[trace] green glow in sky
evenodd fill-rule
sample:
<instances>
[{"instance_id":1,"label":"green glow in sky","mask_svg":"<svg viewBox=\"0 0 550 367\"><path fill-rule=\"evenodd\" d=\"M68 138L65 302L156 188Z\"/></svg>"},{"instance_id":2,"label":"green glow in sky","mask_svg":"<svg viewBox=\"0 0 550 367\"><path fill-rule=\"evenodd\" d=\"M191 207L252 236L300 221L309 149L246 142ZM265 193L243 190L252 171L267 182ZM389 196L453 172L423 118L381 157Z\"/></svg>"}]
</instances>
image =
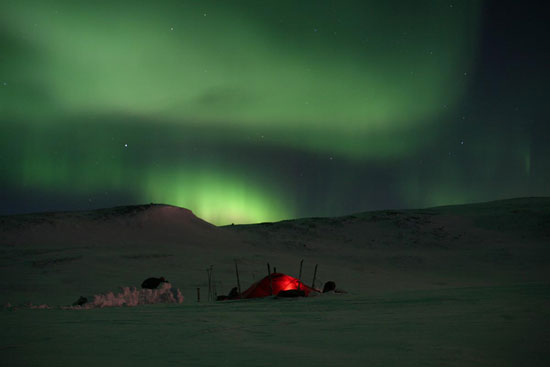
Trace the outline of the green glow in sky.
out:
<instances>
[{"instance_id":1,"label":"green glow in sky","mask_svg":"<svg viewBox=\"0 0 550 367\"><path fill-rule=\"evenodd\" d=\"M121 6L119 2L95 2L91 6L72 1L36 2L13 1L6 4L2 22L12 37L24 37L27 47L34 52L31 59L19 64L14 80L42 90L47 94L52 105L36 112L56 117L59 113L94 113L99 110L160 117L178 123L230 124L262 129L273 125L285 130L295 127L321 129L337 127L344 132L363 133L400 130L429 120L447 106L452 106L463 90L463 73L468 72L472 51L475 47L477 7L450 8L438 1L415 5L416 11L431 15L421 18L400 9L403 3L380 5L378 1L365 2L360 11L351 12L347 5L333 9L334 13L316 17L278 20L278 16L261 13L262 7L256 6L258 13L214 6L215 2L172 2L162 6L155 2L144 2L130 6ZM12 113L30 113L15 102Z\"/></svg>"},{"instance_id":2,"label":"green glow in sky","mask_svg":"<svg viewBox=\"0 0 550 367\"><path fill-rule=\"evenodd\" d=\"M288 213L292 213L294 208L285 206L283 193L266 185L255 185L252 180L244 180L244 175L234 176L231 172L227 172L222 169L216 170L208 169L207 171L193 170L187 174L183 172L157 172L153 170L145 180L143 189L154 202L169 202L179 206L190 207L204 218L214 223L242 223L261 222L271 220L283 220Z\"/></svg>"},{"instance_id":3,"label":"green glow in sky","mask_svg":"<svg viewBox=\"0 0 550 367\"><path fill-rule=\"evenodd\" d=\"M417 14L411 14L401 1L382 5L377 1L364 2L359 10L342 5L317 5L322 11L307 13L293 5L218 6L216 2L131 2L132 6L122 6L122 2L43 1L39 2L9 1L4 6L2 21L9 36L26 40L24 46L32 52L25 60L7 60L17 70L9 77L17 84L44 94L48 100L44 105L29 107L20 94L8 95L7 112L26 116L35 113L42 119L53 122L60 114L111 113L126 113L157 118L177 124L202 124L262 130L307 138L314 129L309 149L337 151L353 155L369 155L368 151L346 149L346 136L398 133L420 124L427 124L445 109L453 106L465 87L464 74L470 71L470 61L475 42L477 7L473 5L452 8L438 1L424 2L413 7ZM336 133L343 138L333 144L327 137ZM285 136L277 136L278 143L285 144ZM298 17L288 13L291 9L301 12ZM270 8L281 13L269 14Z\"/></svg>"},{"instance_id":4,"label":"green glow in sky","mask_svg":"<svg viewBox=\"0 0 550 367\"><path fill-rule=\"evenodd\" d=\"M336 191L357 177L352 173L328 177L334 169L314 171L308 160L339 162L353 172L370 164L392 164L430 148L440 132L455 122L453 115L471 82L478 41L481 1L462 1L452 6L440 0L426 1L289 2L149 1L39 1L5 0L0 6L0 40L4 50L0 59L0 105L3 126L3 158L8 171L1 179L12 187L86 195L101 192L127 192L135 201L160 202L187 207L203 218L218 224L279 220L306 213L305 205L330 206L330 193L317 193L317 200L309 196L317 185L333 182ZM414 174L406 176L413 188L398 190L406 196L415 191ZM525 171L530 171L530 154L522 152ZM309 173L307 184L297 182Z\"/></svg>"}]
</instances>

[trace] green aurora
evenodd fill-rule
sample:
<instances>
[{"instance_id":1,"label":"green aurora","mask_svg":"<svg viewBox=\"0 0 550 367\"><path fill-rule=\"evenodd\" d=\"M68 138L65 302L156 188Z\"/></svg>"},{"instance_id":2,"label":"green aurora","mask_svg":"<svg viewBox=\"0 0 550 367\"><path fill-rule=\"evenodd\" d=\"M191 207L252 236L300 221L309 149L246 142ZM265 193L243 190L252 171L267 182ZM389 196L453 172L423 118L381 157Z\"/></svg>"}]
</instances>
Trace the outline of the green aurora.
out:
<instances>
[{"instance_id":1,"label":"green aurora","mask_svg":"<svg viewBox=\"0 0 550 367\"><path fill-rule=\"evenodd\" d=\"M387 205L414 206L436 205L486 199L490 184L486 179L482 190L464 185L467 172L449 150L453 162L431 161L438 169L416 167L429 159L442 136L455 128L475 73L481 23L481 1L461 1L454 5L441 1L274 2L164 1L6 1L0 5L0 43L2 47L0 86L2 185L10 191L39 193L54 208L124 204L124 199L136 202L160 202L186 207L208 221L218 224L272 221L307 215L335 215ZM508 142L514 162L526 177L530 175L531 153L528 135ZM500 143L491 150L483 140L473 138L468 144L488 152L484 166L469 173L482 177L487 167L498 167ZM376 202L375 185L382 175L390 181L392 199ZM519 178L498 195L522 194L523 178Z\"/></svg>"}]
</instances>

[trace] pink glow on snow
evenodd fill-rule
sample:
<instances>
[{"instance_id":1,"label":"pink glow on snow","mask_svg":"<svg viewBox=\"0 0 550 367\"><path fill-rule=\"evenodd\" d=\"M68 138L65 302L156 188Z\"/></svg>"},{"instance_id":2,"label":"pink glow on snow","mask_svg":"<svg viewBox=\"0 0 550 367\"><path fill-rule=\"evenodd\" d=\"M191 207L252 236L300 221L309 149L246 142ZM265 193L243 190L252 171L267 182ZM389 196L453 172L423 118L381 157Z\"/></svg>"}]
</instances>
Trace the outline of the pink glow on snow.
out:
<instances>
[{"instance_id":1,"label":"pink glow on snow","mask_svg":"<svg viewBox=\"0 0 550 367\"><path fill-rule=\"evenodd\" d=\"M138 289L134 287L121 287L120 292L116 294L112 292L94 295L93 300L81 306L73 306L67 308L76 309L85 309L111 307L117 307L128 306L130 307L147 304L168 303L183 303L184 298L180 290L172 287L170 283L161 283L158 289Z\"/></svg>"}]
</instances>

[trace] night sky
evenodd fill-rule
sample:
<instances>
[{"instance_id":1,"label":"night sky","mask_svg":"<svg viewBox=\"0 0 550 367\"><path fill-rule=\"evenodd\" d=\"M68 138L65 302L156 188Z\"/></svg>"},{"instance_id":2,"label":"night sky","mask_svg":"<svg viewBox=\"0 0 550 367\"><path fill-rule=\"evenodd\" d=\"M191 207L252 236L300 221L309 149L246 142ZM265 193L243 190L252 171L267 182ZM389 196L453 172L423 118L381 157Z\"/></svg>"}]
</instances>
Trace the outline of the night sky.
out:
<instances>
[{"instance_id":1,"label":"night sky","mask_svg":"<svg viewBox=\"0 0 550 367\"><path fill-rule=\"evenodd\" d=\"M543 1L257 1L149 1L1 0L0 11L0 214L95 208L152 202L178 205L215 224L261 222L309 216L334 216L375 209L412 208L483 201L514 197L550 195L549 58L547 12Z\"/></svg>"}]
</instances>

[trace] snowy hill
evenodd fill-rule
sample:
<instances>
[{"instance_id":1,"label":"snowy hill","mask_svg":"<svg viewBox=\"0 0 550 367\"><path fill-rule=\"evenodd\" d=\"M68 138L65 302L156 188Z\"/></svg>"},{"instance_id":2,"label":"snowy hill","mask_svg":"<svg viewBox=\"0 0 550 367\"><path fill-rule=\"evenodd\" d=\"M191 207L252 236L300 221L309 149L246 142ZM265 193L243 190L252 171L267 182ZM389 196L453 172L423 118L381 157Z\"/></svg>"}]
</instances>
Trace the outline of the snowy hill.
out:
<instances>
[{"instance_id":1,"label":"snowy hill","mask_svg":"<svg viewBox=\"0 0 550 367\"><path fill-rule=\"evenodd\" d=\"M415 210L391 210L363 213L336 218L309 218L270 223L216 227L194 216L189 210L163 205L143 205L84 212L36 214L0 217L0 303L18 305L0 310L3 332L0 341L0 361L9 366L58 366L113 364L144 366L154 360L161 365L300 366L368 365L385 366L451 365L455 366L490 365L547 366L550 360L546 349L550 340L550 198L532 198ZM207 267L213 265L213 284L220 295L236 285L234 259L238 261L242 288L265 276L268 261L281 272L297 276L300 259L305 259L303 281L310 285L314 266L318 263L317 286L330 279L349 292L345 295L323 295L307 299L207 302ZM99 295L111 303L121 298L108 294L122 286L125 297L142 297L130 289L149 276L165 276L186 297L182 303L74 311L56 307L71 304L80 296ZM18 306L29 302L54 306L46 311ZM201 288L202 302L196 303L196 289Z\"/></svg>"},{"instance_id":2,"label":"snowy hill","mask_svg":"<svg viewBox=\"0 0 550 367\"><path fill-rule=\"evenodd\" d=\"M233 237L227 232L197 217L189 210L173 206L153 204L149 205L130 206L79 212L43 213L0 217L0 248L2 252L1 275L2 302L23 302L67 304L82 294L95 294L115 289L120 286L138 286L146 277L166 275L171 281L182 273L183 266L196 266L203 270L207 265L201 261L195 263L196 257L216 251L224 239Z\"/></svg>"},{"instance_id":3,"label":"snowy hill","mask_svg":"<svg viewBox=\"0 0 550 367\"><path fill-rule=\"evenodd\" d=\"M336 218L310 218L273 223L228 227L237 232L256 248L270 248L273 256L290 253L305 257L324 266L324 276L338 278L346 284L353 284L353 288L368 292L407 288L429 288L435 286L459 286L544 280L550 264L550 198L527 198L468 205L442 207L418 210L384 211L362 213Z\"/></svg>"},{"instance_id":4,"label":"snowy hill","mask_svg":"<svg viewBox=\"0 0 550 367\"><path fill-rule=\"evenodd\" d=\"M48 213L0 217L0 247L2 254L0 290L2 288L1 302L52 302L57 305L70 302L81 293L95 293L125 285L136 285L146 277L163 275L189 294L206 285L206 268L212 264L219 293L227 292L235 283L233 262L236 258L240 264L242 283L249 284L266 274L265 263L269 261L281 271L297 276L299 259L305 259L304 278L310 282L314 264L320 264L318 281L335 280L340 285L353 291L372 293L394 290L536 281L546 279L550 262L550 198L527 198L486 203L415 210L370 212L335 218L309 218L270 223L216 227L198 218L190 210L166 205L141 205L82 212Z\"/></svg>"},{"instance_id":5,"label":"snowy hill","mask_svg":"<svg viewBox=\"0 0 550 367\"><path fill-rule=\"evenodd\" d=\"M110 243L119 244L126 241L137 242L160 241L181 242L181 237L188 241L216 232L215 226L195 216L190 210L173 206L156 204L148 205L126 206L89 211L71 212L40 213L0 217L0 225L1 235L0 244L10 245L38 243L47 244L81 244Z\"/></svg>"}]
</instances>

